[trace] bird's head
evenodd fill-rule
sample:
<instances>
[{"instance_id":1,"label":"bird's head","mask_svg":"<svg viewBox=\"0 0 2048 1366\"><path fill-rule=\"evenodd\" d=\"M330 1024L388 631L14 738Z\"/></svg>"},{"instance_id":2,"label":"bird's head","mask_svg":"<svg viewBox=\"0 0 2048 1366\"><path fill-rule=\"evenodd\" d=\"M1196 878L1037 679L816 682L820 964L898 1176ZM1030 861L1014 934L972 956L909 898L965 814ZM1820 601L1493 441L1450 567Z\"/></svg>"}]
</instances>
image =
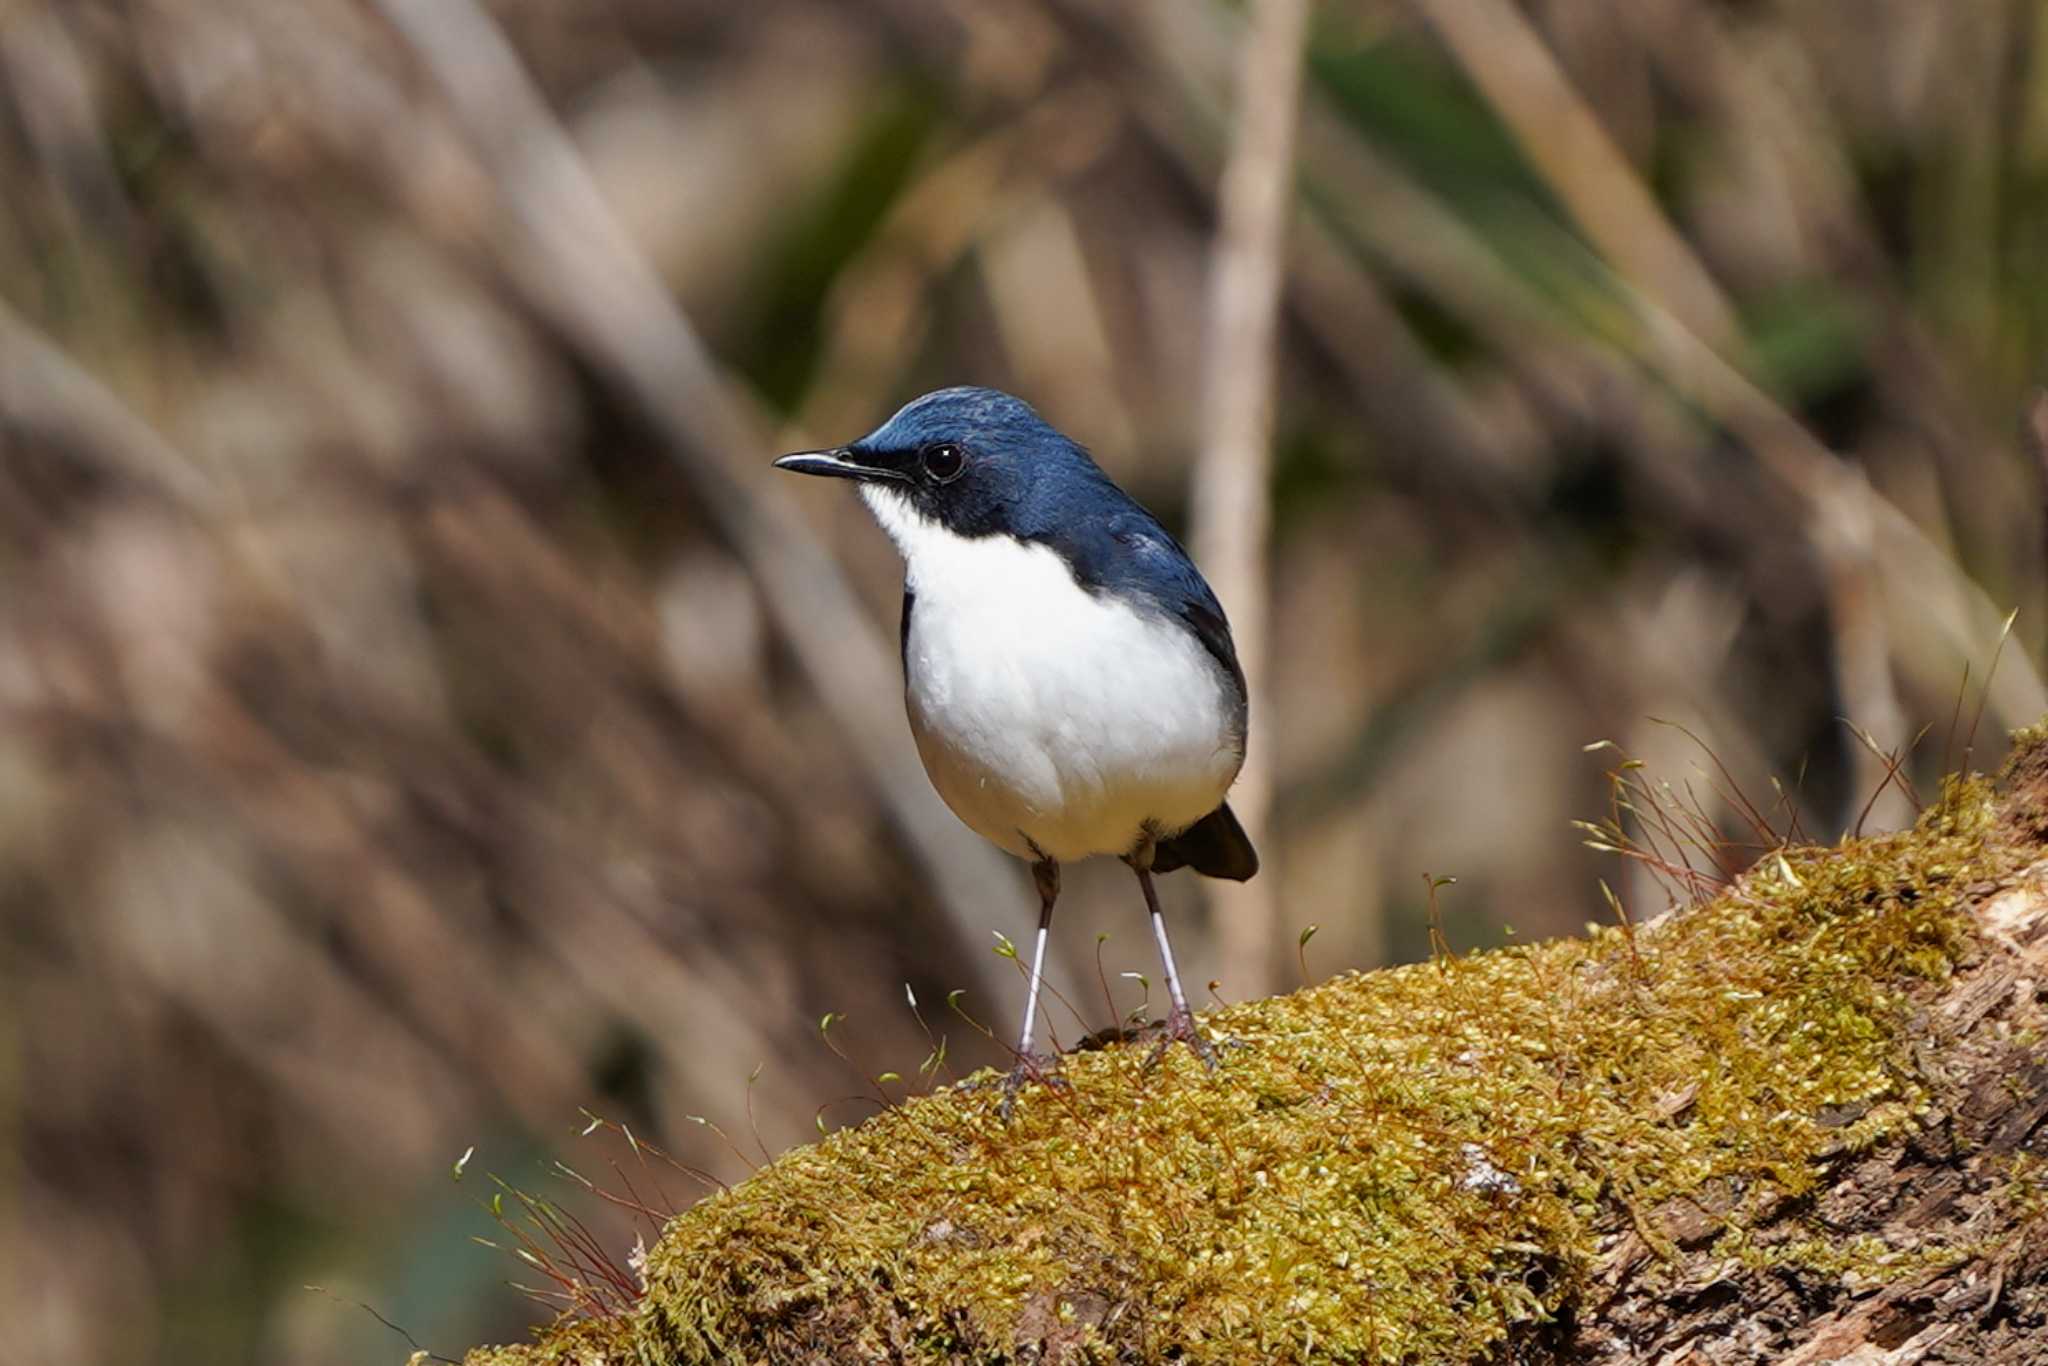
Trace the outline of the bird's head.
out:
<instances>
[{"instance_id":1,"label":"bird's head","mask_svg":"<svg viewBox=\"0 0 2048 1366\"><path fill-rule=\"evenodd\" d=\"M1020 532L1020 519L1039 516L1047 505L1064 503L1107 480L1080 447L1050 426L1025 401L993 389L963 386L935 391L910 402L870 434L842 447L784 455L774 463L783 470L857 480L870 507L894 533L896 519L907 516L968 537Z\"/></svg>"}]
</instances>

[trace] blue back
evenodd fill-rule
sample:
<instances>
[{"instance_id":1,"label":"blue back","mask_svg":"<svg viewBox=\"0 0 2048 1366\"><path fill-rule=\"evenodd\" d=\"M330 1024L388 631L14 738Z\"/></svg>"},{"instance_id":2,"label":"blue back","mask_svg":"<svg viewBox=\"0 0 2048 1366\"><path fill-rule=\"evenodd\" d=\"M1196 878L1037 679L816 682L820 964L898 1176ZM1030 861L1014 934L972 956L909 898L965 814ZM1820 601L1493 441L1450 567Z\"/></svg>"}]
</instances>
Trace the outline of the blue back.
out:
<instances>
[{"instance_id":1,"label":"blue back","mask_svg":"<svg viewBox=\"0 0 2048 1366\"><path fill-rule=\"evenodd\" d=\"M968 457L960 477L943 484L913 480L897 487L924 514L962 536L1009 535L1060 553L1082 588L1144 603L1188 626L1227 673L1242 711L1245 684L1223 610L1199 570L1157 519L1110 480L1078 443L1051 427L1024 401L994 389L964 386L936 391L913 401L850 449L865 457L911 469L920 451L942 444L958 445Z\"/></svg>"}]
</instances>

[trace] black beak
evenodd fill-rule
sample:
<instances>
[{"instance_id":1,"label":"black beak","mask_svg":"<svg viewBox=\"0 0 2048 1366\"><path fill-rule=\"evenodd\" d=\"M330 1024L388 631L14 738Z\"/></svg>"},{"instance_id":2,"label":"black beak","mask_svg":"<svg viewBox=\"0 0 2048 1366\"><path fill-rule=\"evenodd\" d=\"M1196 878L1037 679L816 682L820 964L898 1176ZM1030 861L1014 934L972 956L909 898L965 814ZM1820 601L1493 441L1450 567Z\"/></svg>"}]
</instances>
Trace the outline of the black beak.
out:
<instances>
[{"instance_id":1,"label":"black beak","mask_svg":"<svg viewBox=\"0 0 2048 1366\"><path fill-rule=\"evenodd\" d=\"M897 470L862 462L849 446L828 450L798 452L784 455L773 462L776 468L809 475L852 479L861 481L900 480L904 477Z\"/></svg>"}]
</instances>

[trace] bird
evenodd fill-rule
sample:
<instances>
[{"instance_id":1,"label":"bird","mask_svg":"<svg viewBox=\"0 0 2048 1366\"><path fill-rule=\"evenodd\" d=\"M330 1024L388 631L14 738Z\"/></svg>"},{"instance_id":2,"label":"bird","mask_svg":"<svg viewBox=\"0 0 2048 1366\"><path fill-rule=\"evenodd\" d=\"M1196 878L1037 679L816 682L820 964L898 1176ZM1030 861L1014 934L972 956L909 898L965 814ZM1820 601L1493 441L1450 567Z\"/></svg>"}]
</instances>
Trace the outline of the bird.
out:
<instances>
[{"instance_id":1,"label":"bird","mask_svg":"<svg viewBox=\"0 0 2048 1366\"><path fill-rule=\"evenodd\" d=\"M1214 1054L1188 1009L1153 877L1185 866L1208 877L1244 881L1258 872L1258 853L1225 798L1244 761L1249 696L1223 607L1191 559L1155 517L1109 478L1081 445L1054 428L1023 400L995 389L960 385L915 398L866 435L844 446L784 454L774 465L799 474L850 480L905 562L899 640L909 727L927 775L944 803L972 832L1030 864L1041 906L1014 1066L1003 1083L1004 1118L1027 1079L1057 1084L1057 1059L1035 1052L1043 964L1064 864L1103 854L1121 859L1137 876L1166 980L1171 1006L1148 1066L1179 1040L1213 1070Z\"/></svg>"}]
</instances>

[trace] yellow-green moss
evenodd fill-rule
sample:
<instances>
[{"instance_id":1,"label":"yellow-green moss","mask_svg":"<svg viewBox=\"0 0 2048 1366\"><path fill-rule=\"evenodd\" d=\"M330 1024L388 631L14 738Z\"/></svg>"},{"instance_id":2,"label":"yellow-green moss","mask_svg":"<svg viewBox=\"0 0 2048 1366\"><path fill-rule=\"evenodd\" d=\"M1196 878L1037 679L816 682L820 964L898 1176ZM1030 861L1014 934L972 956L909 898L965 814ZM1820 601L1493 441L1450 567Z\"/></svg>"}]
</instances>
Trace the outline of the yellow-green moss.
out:
<instances>
[{"instance_id":1,"label":"yellow-green moss","mask_svg":"<svg viewBox=\"0 0 2048 1366\"><path fill-rule=\"evenodd\" d=\"M638 1318L589 1319L566 1317L547 1330L541 1342L495 1348L471 1353L466 1360L476 1366L669 1366L674 1359L649 1349ZM407 1366L427 1366L426 1353L417 1353Z\"/></svg>"},{"instance_id":2,"label":"yellow-green moss","mask_svg":"<svg viewBox=\"0 0 2048 1366\"><path fill-rule=\"evenodd\" d=\"M1717 900L1650 929L1594 928L1587 937L1359 975L1208 1016L1224 1062L1210 1075L1182 1048L1146 1074L1143 1049L1114 1048L1067 1059L1068 1089L1027 1091L1014 1127L1003 1127L990 1089L954 1089L922 1098L786 1157L676 1219L649 1258L650 1294L624 1339L608 1327L471 1361L497 1363L858 1359L893 1348L915 1359L998 1358L1020 1340L1055 1336L1080 1359L1110 1359L1119 1347L1195 1361L1302 1355L1380 1362L1466 1358L1559 1308L1592 1264L1602 1235L1631 1227L1661 1249L1679 1213L1738 1250L1745 1216L1813 1187L1822 1155L1877 1142L1910 1124L1927 1097L1895 1038L1915 992L1946 976L1971 943L1962 890L2004 870L1987 786L1956 780L1912 831L1770 857ZM812 1357L822 1340L843 1344L838 1356ZM1814 1240L1815 1259L1848 1255ZM1800 1257L1797 1238L1771 1255Z\"/></svg>"},{"instance_id":3,"label":"yellow-green moss","mask_svg":"<svg viewBox=\"0 0 2048 1366\"><path fill-rule=\"evenodd\" d=\"M2016 1211L2019 1224L2026 1225L2048 1218L2048 1160L2022 1151L2012 1156L2008 1172L2008 1185L2001 1202Z\"/></svg>"}]
</instances>

